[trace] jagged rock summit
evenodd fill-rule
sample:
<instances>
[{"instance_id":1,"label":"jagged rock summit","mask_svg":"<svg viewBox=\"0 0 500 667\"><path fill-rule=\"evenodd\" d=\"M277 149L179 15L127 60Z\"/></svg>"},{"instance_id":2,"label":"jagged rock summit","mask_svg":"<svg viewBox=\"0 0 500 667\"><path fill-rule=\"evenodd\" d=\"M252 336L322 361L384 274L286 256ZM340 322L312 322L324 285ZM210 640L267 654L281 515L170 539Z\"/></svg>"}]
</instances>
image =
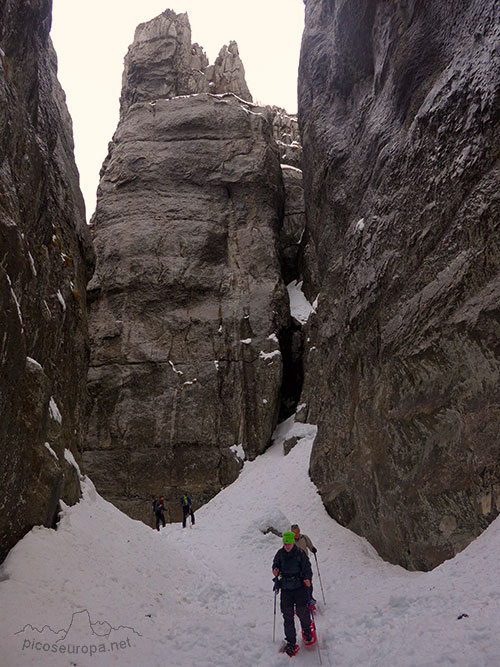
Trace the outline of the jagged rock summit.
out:
<instances>
[{"instance_id":1,"label":"jagged rock summit","mask_svg":"<svg viewBox=\"0 0 500 667\"><path fill-rule=\"evenodd\" d=\"M132 103L143 101L151 102L157 99L166 99L178 96L209 92L218 94L231 92L248 102L253 102L245 80L245 73L236 42L223 46L214 64L210 65L203 48L197 44L191 44L191 29L187 13L177 14L168 8L162 14L148 22L139 25L135 31L134 40L125 58L120 105L122 117Z\"/></svg>"},{"instance_id":2,"label":"jagged rock summit","mask_svg":"<svg viewBox=\"0 0 500 667\"><path fill-rule=\"evenodd\" d=\"M98 259L95 277L89 287L92 352L89 386L91 401L90 429L83 460L99 491L132 516L150 521L150 494L163 492L174 518L179 515L179 496L188 490L199 506L236 477L244 457L253 458L267 447L278 417L282 376L280 340L289 325L288 296L281 277L278 238L283 216L284 192L278 148L273 135L273 111L242 100L249 97L235 43L224 49L211 69L200 46L191 44L188 16L168 11L138 28L125 62L120 121L102 171L93 229Z\"/></svg>"}]
</instances>

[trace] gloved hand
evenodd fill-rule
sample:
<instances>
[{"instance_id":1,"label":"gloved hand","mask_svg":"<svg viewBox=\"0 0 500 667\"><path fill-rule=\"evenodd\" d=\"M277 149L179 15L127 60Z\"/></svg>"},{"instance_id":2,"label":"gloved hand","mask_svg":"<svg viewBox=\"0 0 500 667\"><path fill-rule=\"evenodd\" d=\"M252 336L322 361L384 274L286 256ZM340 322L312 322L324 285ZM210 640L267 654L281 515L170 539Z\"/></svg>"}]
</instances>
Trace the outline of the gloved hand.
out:
<instances>
[{"instance_id":1,"label":"gloved hand","mask_svg":"<svg viewBox=\"0 0 500 667\"><path fill-rule=\"evenodd\" d=\"M311 550L313 554L316 554L317 553L317 549L314 547L313 546Z\"/></svg>"},{"instance_id":2,"label":"gloved hand","mask_svg":"<svg viewBox=\"0 0 500 667\"><path fill-rule=\"evenodd\" d=\"M277 576L273 578L274 585L273 587L273 591L278 591L280 588L280 582Z\"/></svg>"}]
</instances>

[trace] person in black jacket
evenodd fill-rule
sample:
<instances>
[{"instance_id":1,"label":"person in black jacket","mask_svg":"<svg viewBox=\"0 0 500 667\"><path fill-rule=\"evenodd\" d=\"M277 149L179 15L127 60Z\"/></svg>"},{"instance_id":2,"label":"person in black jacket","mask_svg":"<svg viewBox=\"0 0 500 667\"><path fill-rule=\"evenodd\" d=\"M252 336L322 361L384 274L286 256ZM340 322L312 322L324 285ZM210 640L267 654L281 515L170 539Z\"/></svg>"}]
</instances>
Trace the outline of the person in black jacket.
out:
<instances>
[{"instance_id":1,"label":"person in black jacket","mask_svg":"<svg viewBox=\"0 0 500 667\"><path fill-rule=\"evenodd\" d=\"M308 593L307 589L311 584L312 570L311 565L308 557L304 551L296 546L294 533L286 530L283 534L283 547L279 549L275 555L272 567L274 576L279 578L278 582L281 590L280 608L283 615L285 638L287 642L285 652L290 656L295 655L298 649L296 642L296 633L294 619L295 608L301 624L305 641L310 642L312 638L310 613L308 606Z\"/></svg>"},{"instance_id":2,"label":"person in black jacket","mask_svg":"<svg viewBox=\"0 0 500 667\"><path fill-rule=\"evenodd\" d=\"M162 495L158 501L155 497L152 504L154 514L155 512L156 522L156 530L159 531L160 529L160 522L164 528L166 524L164 513L166 510L164 503L164 498Z\"/></svg>"}]
</instances>

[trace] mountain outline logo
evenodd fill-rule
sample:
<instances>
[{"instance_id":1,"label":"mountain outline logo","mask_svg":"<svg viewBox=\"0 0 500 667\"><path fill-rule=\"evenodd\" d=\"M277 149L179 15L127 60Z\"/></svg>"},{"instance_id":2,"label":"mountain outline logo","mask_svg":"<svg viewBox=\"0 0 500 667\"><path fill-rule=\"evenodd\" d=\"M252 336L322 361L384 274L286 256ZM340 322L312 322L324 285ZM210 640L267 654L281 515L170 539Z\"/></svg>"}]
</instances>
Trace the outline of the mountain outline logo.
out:
<instances>
[{"instance_id":1,"label":"mountain outline logo","mask_svg":"<svg viewBox=\"0 0 500 667\"><path fill-rule=\"evenodd\" d=\"M25 625L22 629L13 634L22 635L29 632L35 632L40 635L45 634L45 637L50 633L56 643L66 640L70 633L85 631L89 632L91 636L97 637L102 640L110 638L112 632L118 633L122 631L128 631L133 633L139 637L143 636L130 626L121 625L117 627L112 626L108 621L98 621L92 622L90 614L87 608L73 613L70 623L67 629L54 630L48 625L44 625L41 629L29 623Z\"/></svg>"}]
</instances>

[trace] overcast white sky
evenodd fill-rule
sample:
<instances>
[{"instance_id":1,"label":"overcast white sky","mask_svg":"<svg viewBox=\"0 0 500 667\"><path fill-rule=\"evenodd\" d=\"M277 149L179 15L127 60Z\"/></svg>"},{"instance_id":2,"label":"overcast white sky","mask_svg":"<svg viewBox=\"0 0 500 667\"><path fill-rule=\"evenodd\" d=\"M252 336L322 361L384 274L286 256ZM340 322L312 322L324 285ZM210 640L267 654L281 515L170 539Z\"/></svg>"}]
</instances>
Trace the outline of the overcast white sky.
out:
<instances>
[{"instance_id":1,"label":"overcast white sky","mask_svg":"<svg viewBox=\"0 0 500 667\"><path fill-rule=\"evenodd\" d=\"M178 13L187 11L191 25L193 42L199 42L213 63L221 47L233 39L237 41L246 72L247 82L255 101L282 106L291 112L296 112L297 71L304 16L304 0L53 0L52 38L58 55L59 79L66 93L68 106L73 120L76 158L89 219L93 212L99 171L107 152L107 145L116 129L124 58L138 24L150 20L169 7Z\"/></svg>"}]
</instances>

